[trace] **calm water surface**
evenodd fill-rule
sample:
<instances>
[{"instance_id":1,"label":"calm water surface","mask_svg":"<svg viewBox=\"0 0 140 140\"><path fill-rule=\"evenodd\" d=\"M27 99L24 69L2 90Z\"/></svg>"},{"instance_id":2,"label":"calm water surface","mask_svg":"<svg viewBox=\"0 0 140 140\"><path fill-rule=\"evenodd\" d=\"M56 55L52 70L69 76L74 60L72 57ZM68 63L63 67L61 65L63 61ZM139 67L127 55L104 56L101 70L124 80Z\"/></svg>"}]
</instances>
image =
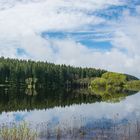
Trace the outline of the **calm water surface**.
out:
<instances>
[{"instance_id":1,"label":"calm water surface","mask_svg":"<svg viewBox=\"0 0 140 140\"><path fill-rule=\"evenodd\" d=\"M115 100L115 99L102 100L101 98L90 95L85 94L75 91L76 92L71 91L67 92L68 91L43 91L39 93L38 91L34 91L30 93L24 90L17 89L13 91L8 89L1 89L0 100L0 112L1 110L0 119L0 126L4 123L10 125L13 123L19 123L25 121L30 124L31 128L36 129L39 133L39 139L59 139L61 134L62 139L86 139L97 138L97 136L101 135L101 139L105 139L108 133L113 134L114 140L115 138L113 133L120 135L120 133L127 133L124 135L132 135L133 139L133 133L137 128L137 134L139 130L138 130L140 118L140 92ZM136 140L139 136L138 133Z\"/></svg>"}]
</instances>

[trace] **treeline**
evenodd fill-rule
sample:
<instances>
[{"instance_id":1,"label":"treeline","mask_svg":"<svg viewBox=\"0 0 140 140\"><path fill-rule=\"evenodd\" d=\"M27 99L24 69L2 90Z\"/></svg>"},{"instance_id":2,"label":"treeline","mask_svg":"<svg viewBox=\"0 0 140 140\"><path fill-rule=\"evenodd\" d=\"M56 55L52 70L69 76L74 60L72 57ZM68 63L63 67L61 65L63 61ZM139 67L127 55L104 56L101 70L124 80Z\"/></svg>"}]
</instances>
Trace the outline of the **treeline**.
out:
<instances>
[{"instance_id":1,"label":"treeline","mask_svg":"<svg viewBox=\"0 0 140 140\"><path fill-rule=\"evenodd\" d=\"M26 83L25 81L35 81L30 79L35 79L39 85L44 85L49 87L64 86L65 86L66 83L71 83L76 80L78 79L92 77L101 77L101 75L107 71L99 69L91 68L87 68L75 67L63 65L56 65L52 63L44 62L37 61L39 62L37 62L29 60L24 60L12 59L1 57L0 60L0 86L5 85L10 85L15 84L16 86L19 85Z\"/></svg>"}]
</instances>

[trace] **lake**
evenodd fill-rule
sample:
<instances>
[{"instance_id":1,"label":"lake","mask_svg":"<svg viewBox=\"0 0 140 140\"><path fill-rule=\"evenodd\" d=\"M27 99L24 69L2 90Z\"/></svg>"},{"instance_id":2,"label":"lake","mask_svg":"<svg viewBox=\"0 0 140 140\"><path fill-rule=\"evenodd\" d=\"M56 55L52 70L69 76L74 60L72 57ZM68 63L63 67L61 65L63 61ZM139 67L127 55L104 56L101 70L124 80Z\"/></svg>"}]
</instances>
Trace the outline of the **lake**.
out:
<instances>
[{"instance_id":1,"label":"lake","mask_svg":"<svg viewBox=\"0 0 140 140\"><path fill-rule=\"evenodd\" d=\"M103 98L95 96L96 95L87 94L86 89L78 90L66 90L62 89L48 90L44 89L35 91L28 91L25 89L11 88L4 88L0 87L0 125L1 127L4 123L10 127L14 124L18 124L22 122L28 123L31 129L37 130L39 140L52 139L86 139L84 140L97 139L105 140L112 139L116 140L119 139L126 139L135 140L139 139L140 133L140 101L139 103L140 96L140 92L135 92L129 93L124 96L116 96Z\"/></svg>"}]
</instances>

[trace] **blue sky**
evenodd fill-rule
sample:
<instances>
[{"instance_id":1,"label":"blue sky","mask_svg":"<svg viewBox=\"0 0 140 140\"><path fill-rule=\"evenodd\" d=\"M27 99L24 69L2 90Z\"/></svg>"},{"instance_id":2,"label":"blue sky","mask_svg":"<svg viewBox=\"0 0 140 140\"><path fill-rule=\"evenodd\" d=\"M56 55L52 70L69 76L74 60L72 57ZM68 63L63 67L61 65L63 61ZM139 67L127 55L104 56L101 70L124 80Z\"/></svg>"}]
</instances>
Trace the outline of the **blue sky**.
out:
<instances>
[{"instance_id":1,"label":"blue sky","mask_svg":"<svg viewBox=\"0 0 140 140\"><path fill-rule=\"evenodd\" d=\"M74 39L76 42L86 46L89 48L92 48L102 51L110 50L112 48L112 44L111 46L110 41L99 41L95 39L102 38L95 35L97 34L93 32L43 32L41 36L44 38L48 38L53 39L53 38L58 39L68 39L66 38Z\"/></svg>"},{"instance_id":2,"label":"blue sky","mask_svg":"<svg viewBox=\"0 0 140 140\"><path fill-rule=\"evenodd\" d=\"M0 0L0 50L0 56L23 59L29 59L46 61L58 64L64 64L85 67L92 67L106 69L112 71L127 73L140 77L140 51L139 47L140 41L140 1L138 0L75 0L23 0L20 1L16 0L8 0L6 1Z\"/></svg>"}]
</instances>

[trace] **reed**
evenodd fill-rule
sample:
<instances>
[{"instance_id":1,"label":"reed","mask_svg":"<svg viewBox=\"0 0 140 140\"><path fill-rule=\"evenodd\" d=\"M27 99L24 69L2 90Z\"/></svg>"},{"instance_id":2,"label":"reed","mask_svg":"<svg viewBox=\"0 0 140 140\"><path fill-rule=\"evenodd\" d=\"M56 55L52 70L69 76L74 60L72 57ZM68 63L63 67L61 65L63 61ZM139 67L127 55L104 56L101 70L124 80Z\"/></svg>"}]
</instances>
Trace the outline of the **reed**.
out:
<instances>
[{"instance_id":1,"label":"reed","mask_svg":"<svg viewBox=\"0 0 140 140\"><path fill-rule=\"evenodd\" d=\"M32 129L28 126L30 125L24 122L23 122L18 125L14 124L14 123L11 125L10 126L6 124L3 124L0 128L0 139L3 140L37 140L37 132L34 130L30 130Z\"/></svg>"},{"instance_id":2,"label":"reed","mask_svg":"<svg viewBox=\"0 0 140 140\"><path fill-rule=\"evenodd\" d=\"M70 127L66 120L66 122L59 123L55 126L50 123L41 123L37 125L36 131L32 129L28 123L15 124L9 125L3 124L0 128L0 140L46 140L44 139L50 140L54 139L59 140L67 140L84 139L103 140L124 140L122 139L129 140L139 140L140 138L140 122L139 120L127 121L123 123L118 123L117 121L118 116L117 114L114 118L114 122L113 120L112 123L107 124L107 122L104 126L104 121L90 122L91 123L89 127L84 125L85 118L81 118L81 119L83 126L79 127L75 127L71 126Z\"/></svg>"}]
</instances>

